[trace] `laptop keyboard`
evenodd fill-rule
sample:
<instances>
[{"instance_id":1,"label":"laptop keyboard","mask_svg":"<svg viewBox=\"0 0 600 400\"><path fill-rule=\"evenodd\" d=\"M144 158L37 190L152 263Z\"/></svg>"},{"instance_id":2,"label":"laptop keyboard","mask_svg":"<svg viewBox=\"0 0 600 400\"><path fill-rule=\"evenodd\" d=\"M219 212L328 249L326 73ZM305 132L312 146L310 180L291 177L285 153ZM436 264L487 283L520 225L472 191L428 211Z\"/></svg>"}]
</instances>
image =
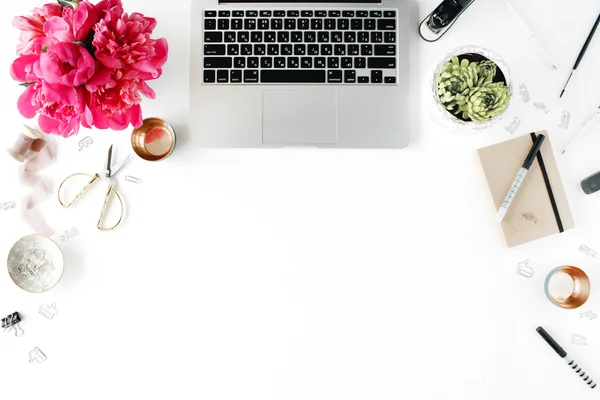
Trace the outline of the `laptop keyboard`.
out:
<instances>
[{"instance_id":1,"label":"laptop keyboard","mask_svg":"<svg viewBox=\"0 0 600 400\"><path fill-rule=\"evenodd\" d=\"M352 10L347 9L339 10L224 10L204 10L204 75L203 80L205 84L366 84L386 85L397 84L397 10L368 9Z\"/></svg>"}]
</instances>

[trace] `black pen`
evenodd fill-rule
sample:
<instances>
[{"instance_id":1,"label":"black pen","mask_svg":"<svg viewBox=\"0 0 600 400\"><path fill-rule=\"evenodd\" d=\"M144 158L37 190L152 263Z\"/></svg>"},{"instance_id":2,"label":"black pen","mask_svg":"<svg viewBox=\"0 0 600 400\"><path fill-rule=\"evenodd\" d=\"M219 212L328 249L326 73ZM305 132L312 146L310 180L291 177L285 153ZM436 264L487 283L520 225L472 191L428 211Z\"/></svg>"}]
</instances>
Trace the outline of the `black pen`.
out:
<instances>
[{"instance_id":1,"label":"black pen","mask_svg":"<svg viewBox=\"0 0 600 400\"><path fill-rule=\"evenodd\" d=\"M575 71L578 67L594 35L597 28L600 23L600 13L584 45L579 54L574 66L564 87L559 97L561 99L571 78Z\"/></svg>"},{"instance_id":2,"label":"black pen","mask_svg":"<svg viewBox=\"0 0 600 400\"><path fill-rule=\"evenodd\" d=\"M590 378L574 360L568 356L566 351L540 326L536 330L540 335L548 344L561 358L565 360L570 367L579 375L588 386L592 389L596 388L597 384Z\"/></svg>"},{"instance_id":3,"label":"black pen","mask_svg":"<svg viewBox=\"0 0 600 400\"><path fill-rule=\"evenodd\" d=\"M522 166L514 180L497 214L496 219L497 222L502 222L510 206L529 170L541 148L541 147L546 136L540 134L535 141L526 158Z\"/></svg>"}]
</instances>

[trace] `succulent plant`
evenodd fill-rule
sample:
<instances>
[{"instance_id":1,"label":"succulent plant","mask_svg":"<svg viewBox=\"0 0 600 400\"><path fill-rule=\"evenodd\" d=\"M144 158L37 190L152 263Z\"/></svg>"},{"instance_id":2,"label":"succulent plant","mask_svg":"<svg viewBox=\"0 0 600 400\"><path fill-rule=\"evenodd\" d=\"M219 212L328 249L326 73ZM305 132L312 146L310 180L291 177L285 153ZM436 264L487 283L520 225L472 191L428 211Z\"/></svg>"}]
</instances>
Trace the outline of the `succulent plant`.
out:
<instances>
[{"instance_id":1,"label":"succulent plant","mask_svg":"<svg viewBox=\"0 0 600 400\"><path fill-rule=\"evenodd\" d=\"M455 55L443 68L438 79L438 92L441 103L447 110L467 120L483 122L499 114L506 109L510 98L507 87L504 82L493 82L497 72L497 66L493 61L487 60L479 62L470 62L466 59L459 60Z\"/></svg>"},{"instance_id":2,"label":"succulent plant","mask_svg":"<svg viewBox=\"0 0 600 400\"><path fill-rule=\"evenodd\" d=\"M479 62L477 66L480 78L485 76L486 80L492 81L496 74L497 68L496 64L492 61L488 60L483 60L485 61Z\"/></svg>"}]
</instances>

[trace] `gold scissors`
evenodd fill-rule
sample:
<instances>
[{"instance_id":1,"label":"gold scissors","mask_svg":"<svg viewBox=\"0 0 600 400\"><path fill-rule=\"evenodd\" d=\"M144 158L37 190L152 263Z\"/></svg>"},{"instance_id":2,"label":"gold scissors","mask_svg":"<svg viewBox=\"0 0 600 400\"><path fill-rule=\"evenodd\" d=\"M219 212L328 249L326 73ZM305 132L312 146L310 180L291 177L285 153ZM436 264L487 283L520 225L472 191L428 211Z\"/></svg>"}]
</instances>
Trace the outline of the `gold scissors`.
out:
<instances>
[{"instance_id":1,"label":"gold scissors","mask_svg":"<svg viewBox=\"0 0 600 400\"><path fill-rule=\"evenodd\" d=\"M72 205L96 182L102 177L108 179L109 183L109 186L105 197L97 227L99 230L108 231L115 229L121 222L124 214L124 204L120 195L114 188L114 184L111 178L122 168L131 156L129 154L122 163L117 167L113 169L112 166L112 152L113 148L112 144L108 151L105 168L102 173L89 174L85 173L76 173L69 176L63 180L58 190L58 198L60 203L63 207L68 208ZM84 176L92 178L74 198L71 202L62 201L61 190L68 181L77 176ZM105 212L109 201L112 195L116 196L120 204L121 212L119 219L113 226L107 227L102 226Z\"/></svg>"}]
</instances>

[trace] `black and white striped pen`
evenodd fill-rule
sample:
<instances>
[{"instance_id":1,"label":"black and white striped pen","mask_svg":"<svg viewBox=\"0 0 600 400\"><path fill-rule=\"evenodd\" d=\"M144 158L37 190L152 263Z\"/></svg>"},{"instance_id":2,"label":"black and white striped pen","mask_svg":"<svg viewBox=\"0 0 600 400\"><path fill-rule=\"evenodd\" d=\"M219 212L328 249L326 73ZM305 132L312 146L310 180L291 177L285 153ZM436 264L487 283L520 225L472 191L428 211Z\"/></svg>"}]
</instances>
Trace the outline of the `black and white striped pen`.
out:
<instances>
[{"instance_id":1,"label":"black and white striped pen","mask_svg":"<svg viewBox=\"0 0 600 400\"><path fill-rule=\"evenodd\" d=\"M575 360L568 356L567 352L540 326L536 330L540 335L548 344L560 357L566 361L568 366L572 368L583 380L591 389L595 389L597 385L591 378L575 361Z\"/></svg>"},{"instance_id":2,"label":"black and white striped pen","mask_svg":"<svg viewBox=\"0 0 600 400\"><path fill-rule=\"evenodd\" d=\"M496 221L501 222L504 218L515 196L527 174L529 169L535 160L545 138L545 135L539 134L536 139L521 168L517 174L496 216Z\"/></svg>"}]
</instances>

